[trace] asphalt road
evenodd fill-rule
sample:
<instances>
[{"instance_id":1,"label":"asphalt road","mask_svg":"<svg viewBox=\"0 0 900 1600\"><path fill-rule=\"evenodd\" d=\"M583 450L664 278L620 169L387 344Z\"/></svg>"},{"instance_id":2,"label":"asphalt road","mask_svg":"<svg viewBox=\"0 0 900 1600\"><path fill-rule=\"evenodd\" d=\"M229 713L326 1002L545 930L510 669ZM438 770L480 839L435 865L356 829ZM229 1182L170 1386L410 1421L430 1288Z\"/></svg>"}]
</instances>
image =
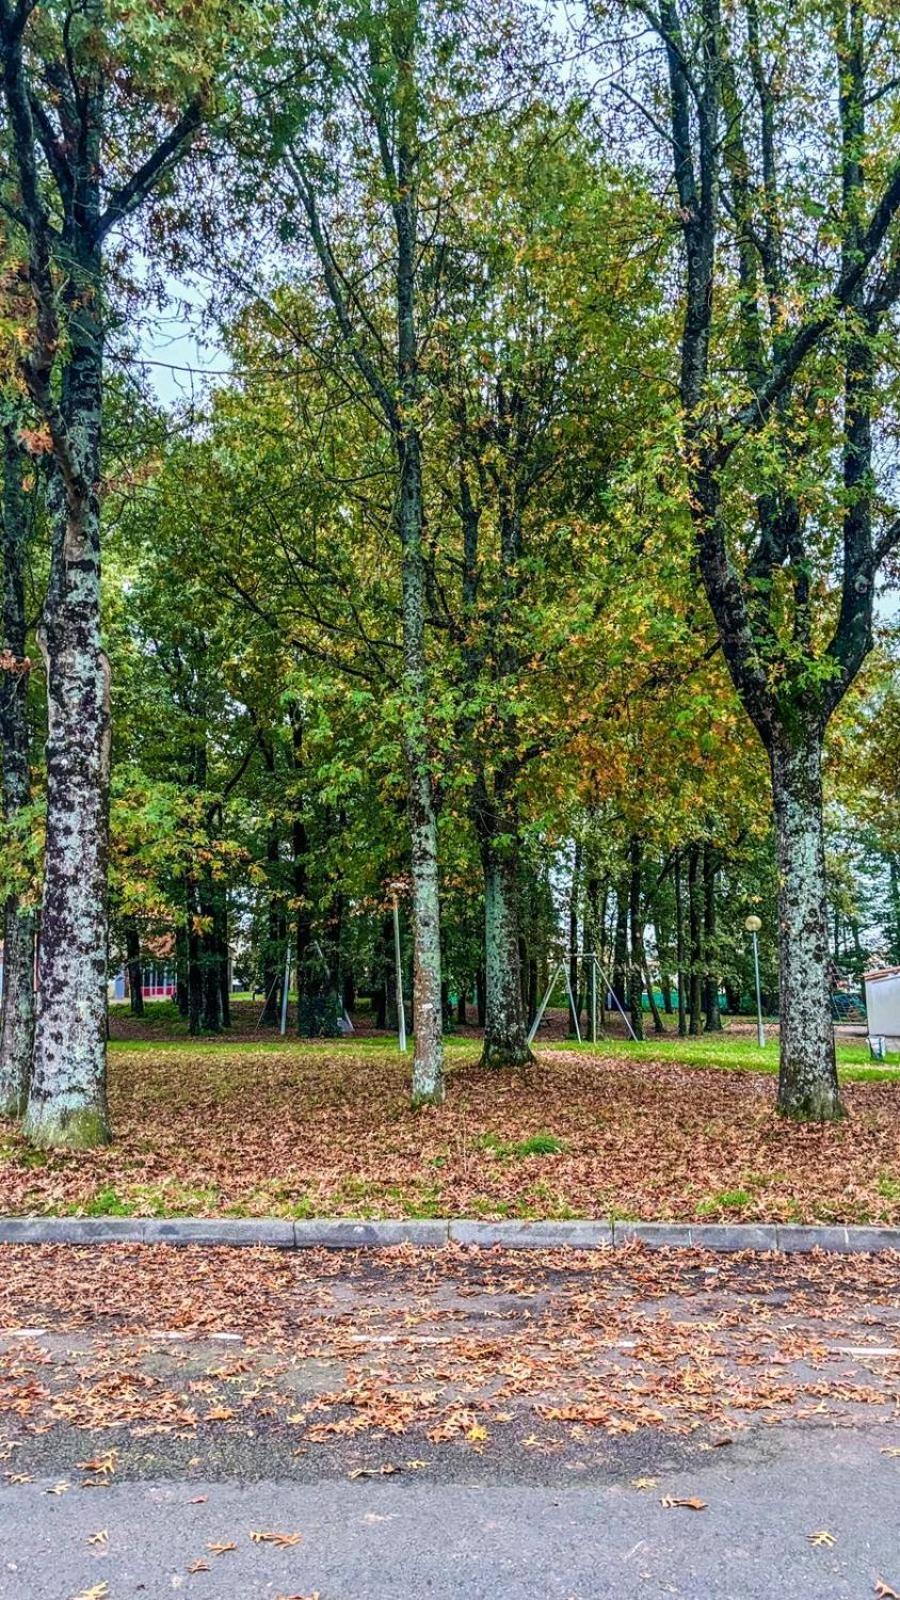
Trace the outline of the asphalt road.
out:
<instances>
[{"instance_id":1,"label":"asphalt road","mask_svg":"<svg viewBox=\"0 0 900 1600\"><path fill-rule=\"evenodd\" d=\"M900 1600L900 1263L894 1258L715 1258L700 1252L530 1253L439 1251L322 1255L127 1247L73 1251L9 1246L0 1255L0 1600L160 1600L175 1593L206 1600L612 1600L666 1596L692 1600ZM681 1499L704 1501L702 1510L662 1503Z\"/></svg>"},{"instance_id":2,"label":"asphalt road","mask_svg":"<svg viewBox=\"0 0 900 1600\"><path fill-rule=\"evenodd\" d=\"M476 1462L468 1483L442 1483L404 1477L382 1481L327 1479L318 1483L140 1480L53 1495L53 1479L9 1485L0 1492L0 1588L5 1600L62 1600L190 1595L207 1600L309 1600L510 1600L610 1600L619 1597L675 1596L691 1600L864 1600L880 1581L900 1589L900 1459L881 1453L897 1430L806 1427L758 1429L739 1443L641 1489L629 1480L556 1485L480 1484ZM297 1544L254 1543L251 1533L300 1534ZM704 1499L703 1511L661 1505L664 1496ZM832 1534L835 1543L811 1544L810 1534ZM238 1548L215 1554L208 1546L233 1544Z\"/></svg>"}]
</instances>

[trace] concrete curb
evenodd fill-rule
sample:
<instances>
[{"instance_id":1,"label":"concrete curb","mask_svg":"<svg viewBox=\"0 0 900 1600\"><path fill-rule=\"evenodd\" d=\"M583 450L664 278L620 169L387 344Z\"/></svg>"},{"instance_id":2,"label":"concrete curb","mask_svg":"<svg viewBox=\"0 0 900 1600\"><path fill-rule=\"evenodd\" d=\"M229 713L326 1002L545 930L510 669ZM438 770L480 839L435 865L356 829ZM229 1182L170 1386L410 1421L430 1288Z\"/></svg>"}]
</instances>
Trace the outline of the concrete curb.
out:
<instances>
[{"instance_id":1,"label":"concrete curb","mask_svg":"<svg viewBox=\"0 0 900 1600\"><path fill-rule=\"evenodd\" d=\"M773 1224L739 1224L570 1220L563 1221L399 1220L314 1219L295 1221L272 1218L259 1219L0 1217L0 1243L96 1245L117 1242L152 1244L242 1246L290 1249L376 1249L406 1244L421 1248L440 1248L450 1243L479 1248L531 1249L566 1248L586 1250L640 1245L651 1248L692 1248L718 1251L871 1253L900 1250L900 1227Z\"/></svg>"}]
</instances>

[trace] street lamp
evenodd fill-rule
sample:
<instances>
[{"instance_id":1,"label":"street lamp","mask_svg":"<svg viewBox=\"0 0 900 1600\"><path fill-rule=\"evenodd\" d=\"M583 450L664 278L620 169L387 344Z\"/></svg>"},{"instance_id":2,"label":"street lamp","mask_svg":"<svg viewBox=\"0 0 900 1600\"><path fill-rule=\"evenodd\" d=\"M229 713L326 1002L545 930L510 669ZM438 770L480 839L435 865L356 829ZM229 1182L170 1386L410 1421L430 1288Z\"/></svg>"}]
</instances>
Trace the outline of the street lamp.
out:
<instances>
[{"instance_id":1,"label":"street lamp","mask_svg":"<svg viewBox=\"0 0 900 1600\"><path fill-rule=\"evenodd\" d=\"M758 935L762 926L761 919L755 915L750 915L745 920L745 929L751 934L753 943L757 1007L757 1030L758 1044L762 1049L766 1044L766 1039L762 1014L759 960L758 943Z\"/></svg>"}]
</instances>

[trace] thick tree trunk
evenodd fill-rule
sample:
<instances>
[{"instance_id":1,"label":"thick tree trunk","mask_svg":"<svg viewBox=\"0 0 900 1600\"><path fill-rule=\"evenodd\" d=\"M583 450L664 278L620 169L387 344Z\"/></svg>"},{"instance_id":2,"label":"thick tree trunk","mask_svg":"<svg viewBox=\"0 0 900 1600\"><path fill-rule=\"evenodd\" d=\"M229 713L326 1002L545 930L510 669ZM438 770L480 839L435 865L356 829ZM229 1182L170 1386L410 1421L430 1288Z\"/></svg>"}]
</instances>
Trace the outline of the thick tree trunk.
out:
<instances>
[{"instance_id":1,"label":"thick tree trunk","mask_svg":"<svg viewBox=\"0 0 900 1600\"><path fill-rule=\"evenodd\" d=\"M46 847L39 944L39 984L33 1071L24 1131L34 1143L44 1146L90 1147L110 1141L106 1088L106 1015L108 800L110 744L109 665L100 640L100 536L97 492L101 417L101 332L89 311L89 293L82 283L78 332L83 344L69 359L63 399L79 481L67 484L56 465L49 498L53 543L51 576L40 639L47 670L48 715Z\"/></svg>"},{"instance_id":2,"label":"thick tree trunk","mask_svg":"<svg viewBox=\"0 0 900 1600\"><path fill-rule=\"evenodd\" d=\"M508 855L499 856L489 845L484 852L486 1010L482 1065L493 1068L522 1066L533 1059L526 1040L527 1028L523 1003L518 925L518 876L516 859Z\"/></svg>"},{"instance_id":3,"label":"thick tree trunk","mask_svg":"<svg viewBox=\"0 0 900 1600\"><path fill-rule=\"evenodd\" d=\"M29 669L26 663L25 572L26 517L22 485L22 460L12 425L6 427L4 442L2 523L3 587L3 645L7 663L0 674L0 738L2 742L2 792L4 821L9 831L30 799L28 693ZM34 1032L35 1002L34 988L35 910L15 895L8 900L5 908L2 1013L0 1017L0 1115L19 1117L25 1111L31 1073Z\"/></svg>"},{"instance_id":4,"label":"thick tree trunk","mask_svg":"<svg viewBox=\"0 0 900 1600\"><path fill-rule=\"evenodd\" d=\"M132 1015L140 1017L144 1015L140 938L137 927L133 919L129 918L125 926L126 948L126 959L129 981L130 1010Z\"/></svg>"},{"instance_id":5,"label":"thick tree trunk","mask_svg":"<svg viewBox=\"0 0 900 1600\"><path fill-rule=\"evenodd\" d=\"M828 1121L843 1115L838 1088L833 1026L831 1020L824 839L822 809L821 739L814 733L799 750L777 742L770 753L779 871L780 1049L778 1108L783 1115L804 1120Z\"/></svg>"},{"instance_id":6,"label":"thick tree trunk","mask_svg":"<svg viewBox=\"0 0 900 1600\"><path fill-rule=\"evenodd\" d=\"M413 1104L439 1103L444 1099L439 894L437 836L430 768L425 747L425 724L421 712L424 701L424 661L416 692L421 714L407 726L407 759L409 775L408 809L411 843L412 893L414 1055L412 1085ZM418 604L421 608L425 596L420 591ZM418 646L406 654L418 655Z\"/></svg>"}]
</instances>

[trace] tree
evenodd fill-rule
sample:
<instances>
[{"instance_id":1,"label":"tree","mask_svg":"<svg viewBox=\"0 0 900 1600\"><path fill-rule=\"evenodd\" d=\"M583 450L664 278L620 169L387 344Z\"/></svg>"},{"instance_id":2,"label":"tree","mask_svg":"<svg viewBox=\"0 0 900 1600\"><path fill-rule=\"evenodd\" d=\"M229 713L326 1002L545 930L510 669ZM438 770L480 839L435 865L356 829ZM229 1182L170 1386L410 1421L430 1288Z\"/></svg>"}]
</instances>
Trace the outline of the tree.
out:
<instances>
[{"instance_id":1,"label":"tree","mask_svg":"<svg viewBox=\"0 0 900 1600\"><path fill-rule=\"evenodd\" d=\"M83 1146L106 1142L110 1138L105 1079L105 1043L110 683L100 624L100 488L104 358L114 281L105 249L152 196L171 187L174 171L197 136L217 78L234 53L235 24L230 7L213 0L189 14L177 3L109 12L102 0L0 0L0 57L5 118L1 201L12 254L31 305L13 375L32 403L48 464L48 509L51 526L51 569L39 637L47 671L49 709L46 846L39 947L40 989L25 1131L37 1144Z\"/></svg>"},{"instance_id":2,"label":"tree","mask_svg":"<svg viewBox=\"0 0 900 1600\"><path fill-rule=\"evenodd\" d=\"M3 571L3 635L0 662L0 740L2 744L3 817L9 843L15 842L20 854L28 858L22 829L31 799L29 687L31 664L27 651L26 580L29 537L29 517L24 481L25 453L14 418L6 421L3 432L3 489L0 519ZM19 885L7 896L4 923L2 1016L0 1020L0 1115L21 1116L26 1107L31 1073L34 1027L35 911L29 884Z\"/></svg>"},{"instance_id":3,"label":"tree","mask_svg":"<svg viewBox=\"0 0 900 1600\"><path fill-rule=\"evenodd\" d=\"M780 876L779 904L781 1056L777 1107L787 1116L823 1120L841 1116L830 1009L822 803L822 750L826 726L870 650L876 572L900 537L900 524L878 491L873 435L893 393L883 336L900 290L900 165L892 152L900 33L894 8L857 0L799 5L789 17L749 0L723 13L718 0L629 5L660 42L665 69L666 124L653 123L676 192L684 258L680 370L681 442L699 570L735 688L769 756Z\"/></svg>"}]
</instances>

